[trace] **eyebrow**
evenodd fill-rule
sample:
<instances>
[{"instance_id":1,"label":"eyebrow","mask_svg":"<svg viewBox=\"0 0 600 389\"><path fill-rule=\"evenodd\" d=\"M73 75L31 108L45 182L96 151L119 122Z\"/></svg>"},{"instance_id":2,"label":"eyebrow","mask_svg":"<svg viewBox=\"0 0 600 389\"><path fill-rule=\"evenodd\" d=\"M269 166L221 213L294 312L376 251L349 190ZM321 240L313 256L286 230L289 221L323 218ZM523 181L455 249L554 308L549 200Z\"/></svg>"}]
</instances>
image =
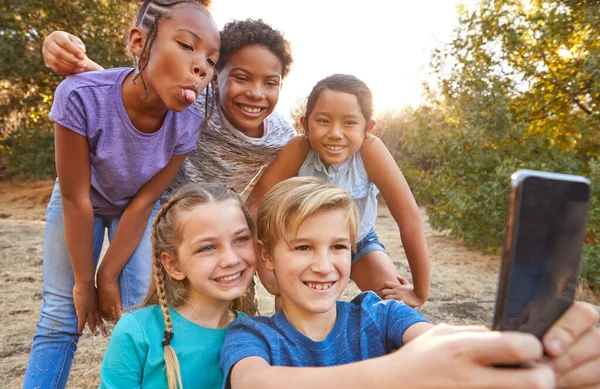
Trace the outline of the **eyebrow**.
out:
<instances>
[{"instance_id":1,"label":"eyebrow","mask_svg":"<svg viewBox=\"0 0 600 389\"><path fill-rule=\"evenodd\" d=\"M230 70L233 71L237 71L235 70L241 71L248 74L251 74L251 72L246 69L242 67L238 66L239 67L234 67ZM277 73L273 74L265 76L265 78L276 78L280 79L282 77L281 74L280 74Z\"/></svg>"},{"instance_id":2,"label":"eyebrow","mask_svg":"<svg viewBox=\"0 0 600 389\"><path fill-rule=\"evenodd\" d=\"M349 118L356 119L360 119L360 116L356 114L346 114L341 117L348 119ZM314 115L322 115L329 116L330 114L329 112L321 111L316 111L315 110Z\"/></svg>"}]
</instances>

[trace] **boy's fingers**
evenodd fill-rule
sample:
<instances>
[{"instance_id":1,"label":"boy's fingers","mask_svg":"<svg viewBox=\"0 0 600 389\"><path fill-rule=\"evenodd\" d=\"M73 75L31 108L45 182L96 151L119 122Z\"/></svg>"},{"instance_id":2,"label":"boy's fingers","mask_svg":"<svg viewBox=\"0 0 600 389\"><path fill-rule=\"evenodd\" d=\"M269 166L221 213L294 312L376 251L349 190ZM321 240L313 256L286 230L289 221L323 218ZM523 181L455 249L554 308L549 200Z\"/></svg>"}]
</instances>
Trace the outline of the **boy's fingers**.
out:
<instances>
[{"instance_id":1,"label":"boy's fingers","mask_svg":"<svg viewBox=\"0 0 600 389\"><path fill-rule=\"evenodd\" d=\"M576 342L581 336L595 327L599 319L598 312L592 305L581 302L576 302L564 313L542 338L545 350L551 356L558 356Z\"/></svg>"},{"instance_id":2,"label":"boy's fingers","mask_svg":"<svg viewBox=\"0 0 600 389\"><path fill-rule=\"evenodd\" d=\"M561 373L570 371L574 368L589 362L598 365L597 373L598 372L597 378L600 380L600 328L595 328L594 330L589 332L580 338L570 347L566 353L552 360L552 362L557 372Z\"/></svg>"},{"instance_id":3,"label":"boy's fingers","mask_svg":"<svg viewBox=\"0 0 600 389\"><path fill-rule=\"evenodd\" d=\"M600 362L599 358L594 360L591 360L571 370L565 374L558 374L557 383L557 388L600 388Z\"/></svg>"},{"instance_id":4,"label":"boy's fingers","mask_svg":"<svg viewBox=\"0 0 600 389\"><path fill-rule=\"evenodd\" d=\"M465 355L472 355L473 359L484 365L503 364L508 365L534 361L542 357L543 353L543 349L541 344L537 338L530 334L511 332L490 332L486 333L462 333L455 335L457 341L455 347L460 356L461 348Z\"/></svg>"},{"instance_id":5,"label":"boy's fingers","mask_svg":"<svg viewBox=\"0 0 600 389\"><path fill-rule=\"evenodd\" d=\"M96 317L95 312L88 312L87 317L87 323L89 328L93 335L96 335Z\"/></svg>"},{"instance_id":6,"label":"boy's fingers","mask_svg":"<svg viewBox=\"0 0 600 389\"><path fill-rule=\"evenodd\" d=\"M521 389L542 388L546 388L551 389L555 388L555 384L556 378L554 373L550 367L542 364L538 364L532 367L515 369L511 368L491 368L487 369L487 380L490 388L498 389L503 388Z\"/></svg>"},{"instance_id":7,"label":"boy's fingers","mask_svg":"<svg viewBox=\"0 0 600 389\"><path fill-rule=\"evenodd\" d=\"M405 285L410 284L407 279L399 275L398 274L397 278L401 285Z\"/></svg>"}]
</instances>

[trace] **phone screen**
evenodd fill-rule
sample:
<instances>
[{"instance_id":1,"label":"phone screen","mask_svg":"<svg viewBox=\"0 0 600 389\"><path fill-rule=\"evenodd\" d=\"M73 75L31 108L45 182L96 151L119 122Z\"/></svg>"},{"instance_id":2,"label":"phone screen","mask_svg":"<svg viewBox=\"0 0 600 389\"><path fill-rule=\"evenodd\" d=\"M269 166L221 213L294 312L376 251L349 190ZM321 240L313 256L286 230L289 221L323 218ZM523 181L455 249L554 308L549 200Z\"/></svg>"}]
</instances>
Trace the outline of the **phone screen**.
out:
<instances>
[{"instance_id":1,"label":"phone screen","mask_svg":"<svg viewBox=\"0 0 600 389\"><path fill-rule=\"evenodd\" d=\"M495 312L501 316L494 319L494 328L502 330L515 330L532 333L540 338L553 323L573 302L578 278L583 241L585 236L589 191L588 183L531 176L524 178L514 194L516 203L513 217L509 216L509 226L505 244L505 260L509 261L508 267L503 265L503 271L508 273L501 282L503 299L501 312Z\"/></svg>"}]
</instances>

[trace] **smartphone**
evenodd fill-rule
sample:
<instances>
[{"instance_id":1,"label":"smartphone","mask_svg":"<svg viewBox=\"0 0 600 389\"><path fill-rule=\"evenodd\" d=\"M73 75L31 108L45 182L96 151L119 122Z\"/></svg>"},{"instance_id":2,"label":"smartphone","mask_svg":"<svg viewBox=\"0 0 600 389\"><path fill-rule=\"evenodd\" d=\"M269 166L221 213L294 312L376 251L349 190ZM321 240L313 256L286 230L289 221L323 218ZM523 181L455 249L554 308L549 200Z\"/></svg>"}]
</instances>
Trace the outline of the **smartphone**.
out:
<instances>
[{"instance_id":1,"label":"smartphone","mask_svg":"<svg viewBox=\"0 0 600 389\"><path fill-rule=\"evenodd\" d=\"M511 176L511 189L495 311L492 326L494 330L529 332L540 338L573 302L579 274L583 244L585 235L590 192L590 181L581 176L570 175L530 170L519 170Z\"/></svg>"}]
</instances>

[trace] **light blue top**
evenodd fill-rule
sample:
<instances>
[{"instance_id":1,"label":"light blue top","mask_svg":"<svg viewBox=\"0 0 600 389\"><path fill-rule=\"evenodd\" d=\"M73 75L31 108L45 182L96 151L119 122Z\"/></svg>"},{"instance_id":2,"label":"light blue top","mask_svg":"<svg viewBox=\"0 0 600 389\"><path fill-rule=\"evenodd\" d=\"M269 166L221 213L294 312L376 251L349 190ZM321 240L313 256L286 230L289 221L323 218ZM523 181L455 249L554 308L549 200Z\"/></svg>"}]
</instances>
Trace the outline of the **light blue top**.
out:
<instances>
[{"instance_id":1,"label":"light blue top","mask_svg":"<svg viewBox=\"0 0 600 389\"><path fill-rule=\"evenodd\" d=\"M349 158L338 164L330 165L328 169L322 161L319 155L312 149L298 172L298 177L317 177L339 186L347 190L354 199L357 206L360 222L357 239L357 243L364 239L374 226L375 221L377 217L377 195L380 191L370 179L367 173L361 156L358 152Z\"/></svg>"},{"instance_id":2,"label":"light blue top","mask_svg":"<svg viewBox=\"0 0 600 389\"><path fill-rule=\"evenodd\" d=\"M143 388L167 388L167 381L162 343L165 327L161 309L155 304L122 316L115 327L102 363L100 388L130 389ZM219 368L220 353L227 329L217 329L201 327L189 321L172 309L170 309L174 335L171 344L179 360L183 388L221 388L223 376ZM247 315L240 312L236 312L239 317Z\"/></svg>"},{"instance_id":3,"label":"light blue top","mask_svg":"<svg viewBox=\"0 0 600 389\"><path fill-rule=\"evenodd\" d=\"M323 341L314 341L298 331L289 323L282 309L270 317L248 317L237 319L231 324L222 349L220 365L225 377L228 377L233 366L242 359L253 356L261 357L272 366L312 366L316 367L340 365L385 355L401 347L403 335L408 328L417 323L426 321L420 313L400 301L392 300L381 300L374 292L362 292L350 302L337 301L337 318L333 328ZM225 379L223 387L229 387Z\"/></svg>"}]
</instances>

